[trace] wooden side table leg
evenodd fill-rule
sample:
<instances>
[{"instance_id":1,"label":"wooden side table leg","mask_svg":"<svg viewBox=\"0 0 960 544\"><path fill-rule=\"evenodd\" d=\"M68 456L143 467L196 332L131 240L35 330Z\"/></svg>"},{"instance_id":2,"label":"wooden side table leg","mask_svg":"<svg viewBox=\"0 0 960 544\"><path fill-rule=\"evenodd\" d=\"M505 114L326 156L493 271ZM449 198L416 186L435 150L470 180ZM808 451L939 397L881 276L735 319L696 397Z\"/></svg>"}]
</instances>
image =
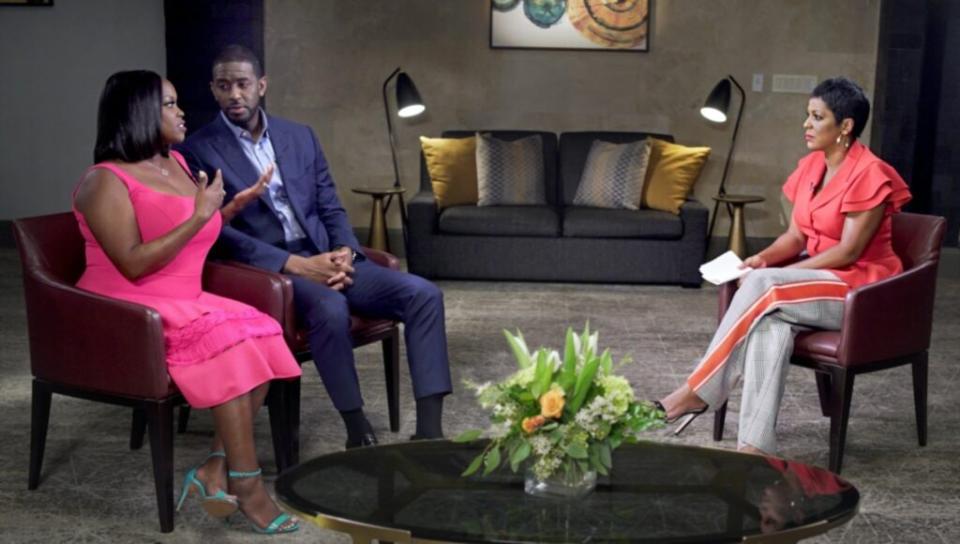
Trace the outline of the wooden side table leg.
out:
<instances>
[{"instance_id":1,"label":"wooden side table leg","mask_svg":"<svg viewBox=\"0 0 960 544\"><path fill-rule=\"evenodd\" d=\"M747 257L747 246L746 241L743 208L743 204L735 203L733 206L733 218L731 224L729 236L729 248L742 259Z\"/></svg>"},{"instance_id":2,"label":"wooden side table leg","mask_svg":"<svg viewBox=\"0 0 960 544\"><path fill-rule=\"evenodd\" d=\"M383 198L382 196L373 196L373 204L371 212L370 231L368 237L367 245L372 248L385 251L389 251L389 244L387 238L387 234Z\"/></svg>"}]
</instances>

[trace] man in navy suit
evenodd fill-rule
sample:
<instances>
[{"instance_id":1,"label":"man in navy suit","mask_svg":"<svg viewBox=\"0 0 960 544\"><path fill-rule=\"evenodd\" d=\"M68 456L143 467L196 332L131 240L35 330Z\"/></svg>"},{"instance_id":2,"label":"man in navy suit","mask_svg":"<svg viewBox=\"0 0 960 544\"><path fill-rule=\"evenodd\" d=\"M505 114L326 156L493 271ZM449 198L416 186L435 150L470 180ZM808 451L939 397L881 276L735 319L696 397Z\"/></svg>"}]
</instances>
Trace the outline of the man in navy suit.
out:
<instances>
[{"instance_id":1,"label":"man in navy suit","mask_svg":"<svg viewBox=\"0 0 960 544\"><path fill-rule=\"evenodd\" d=\"M235 45L226 47L214 61L211 88L222 114L187 139L183 149L193 171L222 172L227 201L272 168L272 176L266 192L223 227L220 243L232 258L268 270L284 272L293 280L296 316L307 328L312 356L325 386L347 428L347 448L376 444L376 437L363 411L350 334L350 312L402 321L417 410L417 430L413 438L441 438L442 398L452 390L448 362L442 293L436 286L420 277L376 265L365 258L341 204L323 153L311 128L267 114L259 105L268 85L258 58L247 48Z\"/></svg>"}]
</instances>

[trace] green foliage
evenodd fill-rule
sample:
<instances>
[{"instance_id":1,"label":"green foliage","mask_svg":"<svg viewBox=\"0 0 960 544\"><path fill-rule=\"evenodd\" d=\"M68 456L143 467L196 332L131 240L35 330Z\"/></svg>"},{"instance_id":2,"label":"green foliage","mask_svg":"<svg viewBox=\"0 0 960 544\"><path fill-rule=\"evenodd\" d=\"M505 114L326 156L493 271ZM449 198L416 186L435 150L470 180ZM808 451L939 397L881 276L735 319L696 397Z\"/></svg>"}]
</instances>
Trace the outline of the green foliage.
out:
<instances>
[{"instance_id":1,"label":"green foliage","mask_svg":"<svg viewBox=\"0 0 960 544\"><path fill-rule=\"evenodd\" d=\"M482 468L485 476L506 463L514 473L527 462L538 476L545 479L558 470L569 474L592 469L605 476L612 467L612 451L625 442L634 442L638 433L663 425L664 415L647 402L636 401L632 388L626 380L614 374L613 357L608 349L598 355L598 334L589 332L589 323L579 335L569 327L566 332L562 359L556 351L541 347L531 355L520 330L514 335L504 329L504 334L518 364L518 370L501 383L480 385L467 383L475 391L482 406L491 411L491 425L486 434L491 440L463 472L464 477L474 474ZM549 393L551 397L544 405L564 403L558 418L546 417L552 413L540 407L541 396ZM485 434L479 430L471 430L456 436L454 442L472 442ZM626 356L620 364L630 361Z\"/></svg>"}]
</instances>

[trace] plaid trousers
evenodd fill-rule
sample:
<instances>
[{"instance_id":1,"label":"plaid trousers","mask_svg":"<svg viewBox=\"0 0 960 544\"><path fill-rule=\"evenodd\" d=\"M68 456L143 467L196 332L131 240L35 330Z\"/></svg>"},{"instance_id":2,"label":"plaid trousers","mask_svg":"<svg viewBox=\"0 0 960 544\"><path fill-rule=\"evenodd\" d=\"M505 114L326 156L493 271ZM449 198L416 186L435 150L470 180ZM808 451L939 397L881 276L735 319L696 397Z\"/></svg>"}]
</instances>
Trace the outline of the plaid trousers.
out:
<instances>
[{"instance_id":1,"label":"plaid trousers","mask_svg":"<svg viewBox=\"0 0 960 544\"><path fill-rule=\"evenodd\" d=\"M776 451L775 429L796 332L813 329L839 330L842 321L844 302L849 286L829 271L783 268L767 268L750 272L735 295L704 356L687 380L688 386L711 407L720 407L742 376L743 386L739 418L738 446L749 445L771 454Z\"/></svg>"}]
</instances>

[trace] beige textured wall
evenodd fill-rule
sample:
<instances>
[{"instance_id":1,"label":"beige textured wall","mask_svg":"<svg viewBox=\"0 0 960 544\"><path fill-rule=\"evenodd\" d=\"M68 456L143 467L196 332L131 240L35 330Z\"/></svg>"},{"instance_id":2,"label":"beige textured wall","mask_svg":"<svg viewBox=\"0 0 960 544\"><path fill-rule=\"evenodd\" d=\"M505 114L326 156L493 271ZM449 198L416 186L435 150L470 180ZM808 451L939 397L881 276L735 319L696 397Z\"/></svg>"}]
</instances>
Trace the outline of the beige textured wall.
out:
<instances>
[{"instance_id":1,"label":"beige textured wall","mask_svg":"<svg viewBox=\"0 0 960 544\"><path fill-rule=\"evenodd\" d=\"M355 226L368 224L369 198L349 192L349 187L392 183L392 171L381 96L381 83L395 66L402 66L416 81L429 111L415 121L399 120L396 125L402 181L410 194L418 190L418 135L437 135L446 128L517 128L551 130L646 130L673 133L679 143L710 146L715 150L694 191L697 198L710 207L719 183L733 125L716 126L700 118L698 110L715 82L731 73L747 89L747 103L727 187L728 191L765 195L767 202L748 208L748 236L774 236L783 230L780 185L805 150L801 127L807 96L768 92L772 74L806 74L824 78L842 74L856 80L873 95L880 0L655 0L651 46L649 53L508 50L488 48L489 4L486 0L408 0L368 2L333 0L269 0L266 4L266 39L269 107L273 113L307 123L315 129L328 156L343 201ZM753 72L765 74L765 92L749 91ZM725 233L728 226L723 213L716 233ZM390 227L399 226L395 214Z\"/></svg>"}]
</instances>

